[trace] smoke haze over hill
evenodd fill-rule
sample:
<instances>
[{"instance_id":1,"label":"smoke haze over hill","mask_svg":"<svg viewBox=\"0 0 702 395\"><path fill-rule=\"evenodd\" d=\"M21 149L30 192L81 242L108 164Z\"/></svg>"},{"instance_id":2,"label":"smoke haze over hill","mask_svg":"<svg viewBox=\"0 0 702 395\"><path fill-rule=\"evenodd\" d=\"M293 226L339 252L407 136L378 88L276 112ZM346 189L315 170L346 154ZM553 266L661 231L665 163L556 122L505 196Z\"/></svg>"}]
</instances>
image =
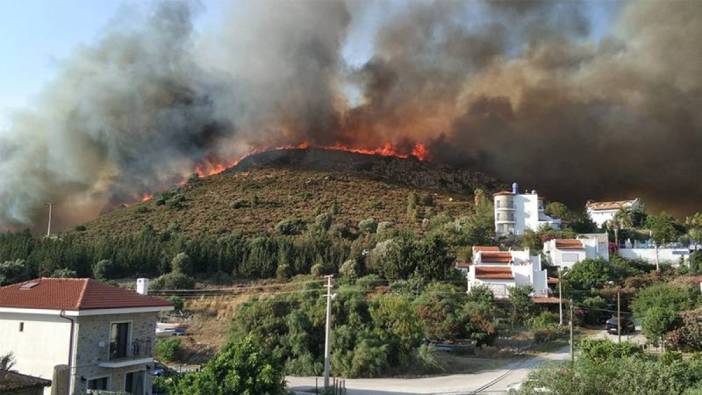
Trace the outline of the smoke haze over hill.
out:
<instances>
[{"instance_id":1,"label":"smoke haze over hill","mask_svg":"<svg viewBox=\"0 0 702 395\"><path fill-rule=\"evenodd\" d=\"M427 145L430 160L474 168L508 181L514 180L545 192L549 198L580 204L591 198L625 198L640 195L651 205L680 213L699 209L702 185L694 181L699 172L702 149L702 45L702 3L695 1L661 2L645 1L621 3L607 35L594 42L585 3L544 1L416 2L386 15L374 39L373 55L362 65L347 65L341 53L353 24L369 3L353 0L320 2L255 1L235 8L220 29L194 34L191 20L200 7L184 2L159 2L149 15L126 15L116 19L96 43L78 48L58 65L56 77L42 92L34 109L14 114L8 129L0 133L0 228L37 224L47 202L58 204L61 224L75 223L96 216L102 209L176 182L202 163L230 163L254 149L304 143L371 149L388 143L408 153L417 142ZM345 92L350 86L360 92L358 100L350 101Z\"/></svg>"}]
</instances>

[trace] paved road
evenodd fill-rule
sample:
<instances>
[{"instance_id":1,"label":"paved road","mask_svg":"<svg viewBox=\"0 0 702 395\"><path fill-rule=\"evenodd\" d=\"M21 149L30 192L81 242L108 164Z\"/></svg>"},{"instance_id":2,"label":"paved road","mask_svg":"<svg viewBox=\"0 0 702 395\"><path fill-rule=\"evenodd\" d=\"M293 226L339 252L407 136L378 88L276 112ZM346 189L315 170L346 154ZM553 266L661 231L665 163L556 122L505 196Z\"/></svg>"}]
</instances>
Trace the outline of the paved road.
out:
<instances>
[{"instance_id":1,"label":"paved road","mask_svg":"<svg viewBox=\"0 0 702 395\"><path fill-rule=\"evenodd\" d=\"M530 371L547 361L566 360L569 356L567 346L554 352L516 359L501 368L487 370L472 374L461 374L412 379L400 379L396 378L380 379L346 379L347 395L403 395L426 394L499 394L506 393L508 386L525 380ZM288 377L288 386L293 392L315 387L315 377Z\"/></svg>"}]
</instances>

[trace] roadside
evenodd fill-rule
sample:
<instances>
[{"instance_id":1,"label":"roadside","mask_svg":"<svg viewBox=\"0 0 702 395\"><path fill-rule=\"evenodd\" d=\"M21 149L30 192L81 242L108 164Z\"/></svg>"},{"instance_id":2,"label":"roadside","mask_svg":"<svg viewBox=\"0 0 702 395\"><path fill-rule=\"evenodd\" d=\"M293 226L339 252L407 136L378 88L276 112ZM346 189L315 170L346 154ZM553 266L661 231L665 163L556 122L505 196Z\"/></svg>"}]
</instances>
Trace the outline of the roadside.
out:
<instances>
[{"instance_id":1,"label":"roadside","mask_svg":"<svg viewBox=\"0 0 702 395\"><path fill-rule=\"evenodd\" d=\"M476 393L489 394L507 393L509 386L524 381L527 377L529 372L546 362L564 360L568 358L569 347L565 345L554 351L540 352L509 359L499 366L494 365L494 360L485 359L486 367L473 373L447 375L409 379L405 378L353 379L346 379L347 395L387 395L432 394L472 394ZM287 378L289 389L299 394L314 393L315 383L315 377L291 377ZM318 378L320 385L323 379ZM491 366L488 361L492 362Z\"/></svg>"}]
</instances>

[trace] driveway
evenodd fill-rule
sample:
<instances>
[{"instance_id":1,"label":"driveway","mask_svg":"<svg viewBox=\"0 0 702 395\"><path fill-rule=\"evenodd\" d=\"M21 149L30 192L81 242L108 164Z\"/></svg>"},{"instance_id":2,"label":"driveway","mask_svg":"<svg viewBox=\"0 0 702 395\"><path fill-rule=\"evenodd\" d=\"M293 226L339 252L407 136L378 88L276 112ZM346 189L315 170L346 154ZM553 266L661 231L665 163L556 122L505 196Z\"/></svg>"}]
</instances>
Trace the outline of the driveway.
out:
<instances>
[{"instance_id":1,"label":"driveway","mask_svg":"<svg viewBox=\"0 0 702 395\"><path fill-rule=\"evenodd\" d=\"M552 361L565 360L569 358L569 347L566 346L556 351L517 358L500 368L487 370L471 374L460 374L411 379L399 378L364 379L346 379L347 395L399 395L432 394L499 394L506 393L508 386L525 380L530 372L545 362ZM301 394L308 392L314 393L315 377L288 377L287 380L289 389ZM318 382L322 383L321 377Z\"/></svg>"}]
</instances>

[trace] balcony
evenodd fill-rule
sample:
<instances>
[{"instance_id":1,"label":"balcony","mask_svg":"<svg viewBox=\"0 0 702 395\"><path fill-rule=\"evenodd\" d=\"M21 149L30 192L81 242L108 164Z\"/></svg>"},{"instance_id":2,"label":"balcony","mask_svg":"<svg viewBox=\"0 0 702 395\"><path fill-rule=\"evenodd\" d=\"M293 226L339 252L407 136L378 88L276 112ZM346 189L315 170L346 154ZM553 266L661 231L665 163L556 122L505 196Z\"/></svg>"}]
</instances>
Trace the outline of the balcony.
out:
<instances>
[{"instance_id":1,"label":"balcony","mask_svg":"<svg viewBox=\"0 0 702 395\"><path fill-rule=\"evenodd\" d=\"M148 339L138 339L126 344L118 342L111 342L109 349L109 360L100 362L99 366L107 368L118 368L142 364L152 362L152 340L147 338Z\"/></svg>"}]
</instances>

